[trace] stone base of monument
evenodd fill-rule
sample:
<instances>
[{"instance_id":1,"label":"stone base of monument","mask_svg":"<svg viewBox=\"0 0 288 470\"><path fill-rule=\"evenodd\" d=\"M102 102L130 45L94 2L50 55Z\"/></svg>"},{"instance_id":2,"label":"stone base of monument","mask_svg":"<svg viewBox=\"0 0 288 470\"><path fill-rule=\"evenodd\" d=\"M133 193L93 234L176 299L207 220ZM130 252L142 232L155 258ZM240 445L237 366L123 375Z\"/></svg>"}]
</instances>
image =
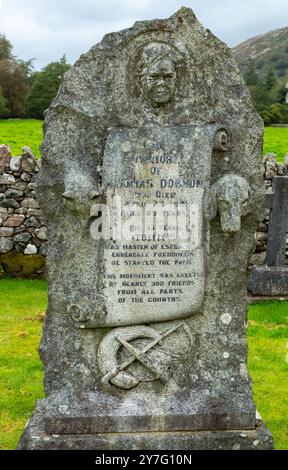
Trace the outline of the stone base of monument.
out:
<instances>
[{"instance_id":1,"label":"stone base of monument","mask_svg":"<svg viewBox=\"0 0 288 470\"><path fill-rule=\"evenodd\" d=\"M82 450L86 449L109 450L216 450L220 449L235 450L270 450L274 448L272 435L258 415L256 422L256 427L252 429L233 429L197 430L191 431L185 430L180 426L177 432L177 426L171 431L121 432L117 429L113 432L81 433L81 419L77 430L77 424L75 425L74 432L62 423L62 433L52 433L52 422L47 421L47 417L43 413L42 402L38 402L35 411L26 426L18 446L18 450ZM92 429L96 425L87 418L86 425ZM60 430L59 421L56 426Z\"/></svg>"},{"instance_id":2,"label":"stone base of monument","mask_svg":"<svg viewBox=\"0 0 288 470\"><path fill-rule=\"evenodd\" d=\"M288 267L282 267L258 266L254 266L251 270L248 286L248 290L254 295L265 296L284 296L288 295Z\"/></svg>"}]
</instances>

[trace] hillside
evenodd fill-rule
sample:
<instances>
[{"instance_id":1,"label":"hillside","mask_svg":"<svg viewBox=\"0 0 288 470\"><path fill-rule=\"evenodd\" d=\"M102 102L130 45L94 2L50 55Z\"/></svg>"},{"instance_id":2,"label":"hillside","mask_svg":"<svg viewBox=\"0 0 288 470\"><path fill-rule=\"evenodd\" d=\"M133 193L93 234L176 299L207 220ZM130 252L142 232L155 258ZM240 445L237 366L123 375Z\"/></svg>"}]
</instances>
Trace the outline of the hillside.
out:
<instances>
[{"instance_id":1,"label":"hillside","mask_svg":"<svg viewBox=\"0 0 288 470\"><path fill-rule=\"evenodd\" d=\"M288 124L287 88L288 78L288 27L284 27L247 40L232 49L235 58L248 86L255 106L264 121L266 125L281 124Z\"/></svg>"},{"instance_id":2,"label":"hillside","mask_svg":"<svg viewBox=\"0 0 288 470\"><path fill-rule=\"evenodd\" d=\"M288 79L288 27L284 27L247 40L241 43L232 49L236 60L240 69L244 74L252 60L254 62L256 71L260 77L264 76L268 69L272 67L275 71L275 75L280 78L287 76Z\"/></svg>"}]
</instances>

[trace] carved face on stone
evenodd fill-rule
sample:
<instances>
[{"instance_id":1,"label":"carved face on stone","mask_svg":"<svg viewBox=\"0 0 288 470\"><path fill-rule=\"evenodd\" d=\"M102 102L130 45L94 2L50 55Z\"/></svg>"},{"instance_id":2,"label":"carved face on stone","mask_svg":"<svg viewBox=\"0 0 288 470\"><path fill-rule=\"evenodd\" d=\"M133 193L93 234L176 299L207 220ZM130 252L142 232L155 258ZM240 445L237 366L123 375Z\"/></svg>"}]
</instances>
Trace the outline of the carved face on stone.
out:
<instances>
[{"instance_id":1,"label":"carved face on stone","mask_svg":"<svg viewBox=\"0 0 288 470\"><path fill-rule=\"evenodd\" d=\"M143 99L148 102L154 107L158 107L163 106L174 99L176 88L176 80L177 76L176 67L175 53L171 46L164 43L155 43L150 44L144 48L140 64L140 69L139 73L140 77L141 94Z\"/></svg>"}]
</instances>

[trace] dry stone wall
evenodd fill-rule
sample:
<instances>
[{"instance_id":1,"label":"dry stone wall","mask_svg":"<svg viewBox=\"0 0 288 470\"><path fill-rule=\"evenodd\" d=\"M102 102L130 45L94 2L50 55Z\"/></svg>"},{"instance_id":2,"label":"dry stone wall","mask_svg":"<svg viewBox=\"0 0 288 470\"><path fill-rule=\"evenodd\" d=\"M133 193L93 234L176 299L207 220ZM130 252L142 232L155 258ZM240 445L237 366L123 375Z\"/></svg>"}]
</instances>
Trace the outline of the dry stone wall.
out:
<instances>
[{"instance_id":1,"label":"dry stone wall","mask_svg":"<svg viewBox=\"0 0 288 470\"><path fill-rule=\"evenodd\" d=\"M35 158L29 147L23 147L21 157L12 157L9 146L1 144L0 149L0 266L1 274L25 275L38 275L43 273L47 246L47 231L43 214L40 209L37 201L35 197L35 178L40 168L41 162Z\"/></svg>"},{"instance_id":2,"label":"dry stone wall","mask_svg":"<svg viewBox=\"0 0 288 470\"><path fill-rule=\"evenodd\" d=\"M44 271L47 248L47 231L44 216L35 197L35 178L41 166L41 160L35 158L29 147L23 147L21 157L12 157L9 146L0 144L0 275L33 276L43 275ZM269 209L266 209L264 220L260 223L256 235L256 246L254 254L249 258L249 270L252 265L262 265L265 261L267 245L267 237L269 222ZM271 192L273 179L277 175L288 175L288 153L284 164L277 163L276 154L270 153L264 157L264 182L267 193ZM288 236L287 238L286 261L288 265Z\"/></svg>"},{"instance_id":3,"label":"dry stone wall","mask_svg":"<svg viewBox=\"0 0 288 470\"><path fill-rule=\"evenodd\" d=\"M249 264L249 270L254 265L262 265L265 263L267 244L269 221L270 209L266 208L265 215L263 221L259 224L258 229L255 235L256 241L256 246L254 254L250 257ZM264 182L266 190L266 194L272 193L272 188L273 178L276 176L288 176L288 153L286 156L283 164L278 163L276 155L272 153L268 153L264 158ZM286 244L286 264L288 264L288 237L287 235Z\"/></svg>"}]
</instances>

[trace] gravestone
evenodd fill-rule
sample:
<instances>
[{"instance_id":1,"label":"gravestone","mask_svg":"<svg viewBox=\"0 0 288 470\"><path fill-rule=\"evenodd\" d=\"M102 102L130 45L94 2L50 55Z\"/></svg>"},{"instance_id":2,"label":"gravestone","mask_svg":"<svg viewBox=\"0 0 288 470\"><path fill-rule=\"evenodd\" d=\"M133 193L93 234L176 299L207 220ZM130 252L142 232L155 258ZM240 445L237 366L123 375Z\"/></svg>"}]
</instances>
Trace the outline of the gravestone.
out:
<instances>
[{"instance_id":1,"label":"gravestone","mask_svg":"<svg viewBox=\"0 0 288 470\"><path fill-rule=\"evenodd\" d=\"M285 263L286 242L288 223L288 176L275 176L273 180L272 193L267 194L267 206L270 210L266 260L264 266L252 266L251 273L249 279L248 288L251 293L255 295L265 296L282 296L288 295L288 267Z\"/></svg>"},{"instance_id":2,"label":"gravestone","mask_svg":"<svg viewBox=\"0 0 288 470\"><path fill-rule=\"evenodd\" d=\"M263 211L261 151L264 125L252 105L249 94L229 49L200 24L190 9L182 8L169 19L138 22L130 29L107 35L67 72L59 91L46 116L41 169L38 179L38 198L47 220L49 245L47 259L49 301L40 350L45 372L45 399L39 401L20 441L19 449L234 449L273 448L271 434L256 414L251 381L247 368L246 321L246 263L254 247L254 233Z\"/></svg>"}]
</instances>

